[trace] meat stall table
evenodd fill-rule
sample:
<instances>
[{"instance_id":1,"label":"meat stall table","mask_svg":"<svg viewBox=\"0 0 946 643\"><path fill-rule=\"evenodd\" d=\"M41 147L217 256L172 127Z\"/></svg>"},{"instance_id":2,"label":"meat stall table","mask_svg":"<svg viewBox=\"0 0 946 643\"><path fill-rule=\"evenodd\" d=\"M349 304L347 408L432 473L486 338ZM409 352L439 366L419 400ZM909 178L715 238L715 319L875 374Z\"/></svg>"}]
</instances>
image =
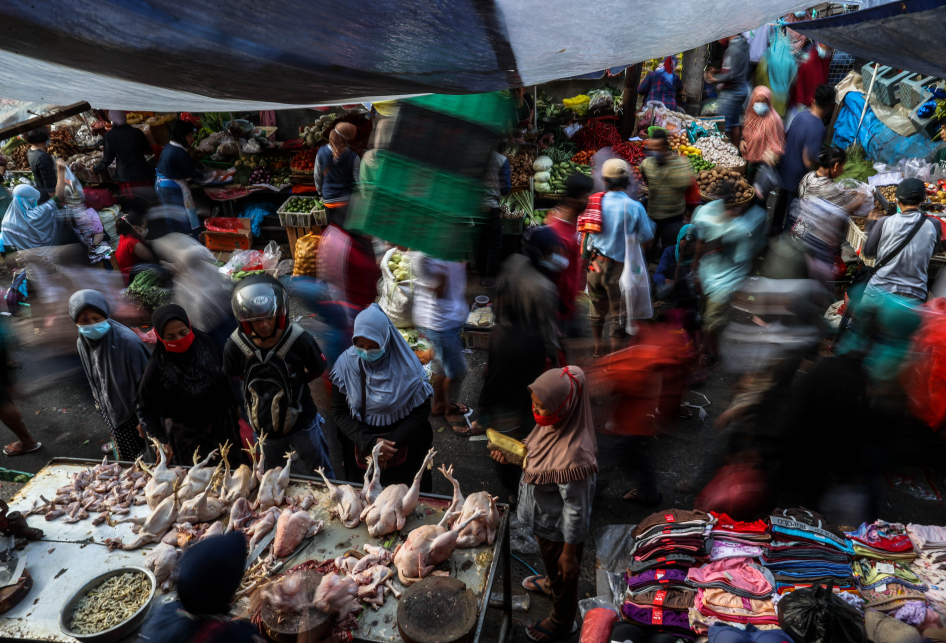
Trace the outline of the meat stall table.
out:
<instances>
[{"instance_id":1,"label":"meat stall table","mask_svg":"<svg viewBox=\"0 0 946 643\"><path fill-rule=\"evenodd\" d=\"M73 638L61 634L58 623L60 609L73 591L89 580L107 571L125 566L145 566L145 557L157 543L149 544L132 551L116 550L110 553L102 541L106 538L121 537L126 543L135 538L130 524L93 526L91 518L72 524L64 523L61 518L47 522L41 514L27 517L28 525L45 530L44 540L29 543L23 553L27 558L27 568L33 579L33 588L21 603L0 617L0 637L24 640L74 642ZM285 560L282 573L307 560L322 561L338 557L352 549L363 550L362 544L387 545L392 551L416 526L439 523L451 498L422 493L419 504L409 517L402 532L379 538L369 536L364 522L354 529L348 529L330 515L331 506L327 489L321 479L293 475L286 493L294 496L310 491L316 499L309 511L315 519L325 521L322 530L306 545ZM512 620L508 522L509 506L500 503L501 520L494 545L467 549L456 549L447 561L437 567L464 582L477 598L478 614L471 642L481 641L489 599L502 558L503 572L503 603L499 642L503 641L510 631ZM11 510L26 511L41 496L54 498L56 490L69 482L71 475L99 463L88 459L57 458L52 460L10 500ZM396 622L397 600L389 594L381 608L363 607L358 629L352 632L356 641L391 643L401 641ZM175 590L163 595L159 589L152 603L152 614L158 605L177 599ZM131 506L130 516L147 516L148 505ZM219 519L225 523L229 518L228 513ZM234 612L239 613L241 601Z\"/></svg>"}]
</instances>

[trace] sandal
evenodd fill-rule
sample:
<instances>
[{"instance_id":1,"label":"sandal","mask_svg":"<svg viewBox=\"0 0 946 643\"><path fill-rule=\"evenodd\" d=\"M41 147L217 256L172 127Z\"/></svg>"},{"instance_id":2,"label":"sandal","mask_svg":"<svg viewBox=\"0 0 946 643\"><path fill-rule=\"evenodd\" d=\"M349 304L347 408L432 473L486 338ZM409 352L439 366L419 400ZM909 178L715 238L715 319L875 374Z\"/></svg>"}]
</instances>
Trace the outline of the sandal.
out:
<instances>
[{"instance_id":1,"label":"sandal","mask_svg":"<svg viewBox=\"0 0 946 643\"><path fill-rule=\"evenodd\" d=\"M547 580L547 575L535 575L524 578L522 582L522 587L528 591L540 593L551 596L551 591L548 587L546 583L541 582Z\"/></svg>"},{"instance_id":2,"label":"sandal","mask_svg":"<svg viewBox=\"0 0 946 643\"><path fill-rule=\"evenodd\" d=\"M635 503L650 507L658 505L662 502L662 495L658 492L656 493L656 497L651 499L645 499L641 497L639 490L635 488L629 491L623 496L623 500L626 501Z\"/></svg>"},{"instance_id":3,"label":"sandal","mask_svg":"<svg viewBox=\"0 0 946 643\"><path fill-rule=\"evenodd\" d=\"M451 423L450 427L457 436L462 437L469 437L483 435L486 433L486 429L478 426L474 427L468 426L464 423Z\"/></svg>"},{"instance_id":4,"label":"sandal","mask_svg":"<svg viewBox=\"0 0 946 643\"><path fill-rule=\"evenodd\" d=\"M13 457L18 456L38 451L42 446L41 442L36 442L35 446L27 449L22 446L22 442L18 441L5 446L3 449L4 456Z\"/></svg>"},{"instance_id":5,"label":"sandal","mask_svg":"<svg viewBox=\"0 0 946 643\"><path fill-rule=\"evenodd\" d=\"M574 633L578 631L578 625L575 621L569 632L556 633L538 625L543 621L538 621L526 627L525 633L528 638L539 643L549 643L549 642L565 640L571 637ZM545 637L546 638L538 638L532 635L530 628Z\"/></svg>"},{"instance_id":6,"label":"sandal","mask_svg":"<svg viewBox=\"0 0 946 643\"><path fill-rule=\"evenodd\" d=\"M463 404L457 403L447 403L447 409L443 416L446 419L452 424L466 424L466 416L472 412L471 408ZM456 416L459 415L460 419L452 420L449 418L452 416Z\"/></svg>"}]
</instances>

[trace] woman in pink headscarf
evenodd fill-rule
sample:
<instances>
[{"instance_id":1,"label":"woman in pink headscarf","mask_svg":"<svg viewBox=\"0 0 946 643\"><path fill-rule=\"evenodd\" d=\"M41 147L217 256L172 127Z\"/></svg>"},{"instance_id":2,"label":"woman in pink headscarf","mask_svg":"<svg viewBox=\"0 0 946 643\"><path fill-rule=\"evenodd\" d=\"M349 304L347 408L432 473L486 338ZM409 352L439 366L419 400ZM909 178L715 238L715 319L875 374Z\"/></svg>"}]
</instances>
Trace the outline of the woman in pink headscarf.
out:
<instances>
[{"instance_id":1,"label":"woman in pink headscarf","mask_svg":"<svg viewBox=\"0 0 946 643\"><path fill-rule=\"evenodd\" d=\"M679 76L674 73L676 62L676 56L667 56L661 65L653 71L648 73L638 87L638 94L646 97L644 104L651 101L658 101L664 104L666 108L672 111L678 111L678 99L683 93L683 83Z\"/></svg>"},{"instance_id":2,"label":"woman in pink headscarf","mask_svg":"<svg viewBox=\"0 0 946 643\"><path fill-rule=\"evenodd\" d=\"M745 113L740 150L744 158L751 163L758 165L764 163L774 166L784 152L785 142L785 136L784 125L781 118L772 106L772 91L767 87L761 85L754 88L749 101L749 105Z\"/></svg>"}]
</instances>

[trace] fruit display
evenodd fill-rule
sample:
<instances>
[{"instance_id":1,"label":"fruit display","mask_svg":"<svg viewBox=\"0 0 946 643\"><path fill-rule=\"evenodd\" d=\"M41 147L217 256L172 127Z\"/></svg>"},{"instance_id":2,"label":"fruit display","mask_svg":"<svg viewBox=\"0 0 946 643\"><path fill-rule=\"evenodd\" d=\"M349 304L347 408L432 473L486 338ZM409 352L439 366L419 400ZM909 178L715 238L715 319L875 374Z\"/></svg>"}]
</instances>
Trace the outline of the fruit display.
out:
<instances>
[{"instance_id":1,"label":"fruit display","mask_svg":"<svg viewBox=\"0 0 946 643\"><path fill-rule=\"evenodd\" d=\"M258 165L252 172L247 182L252 185L259 184L268 184L272 177L272 173L270 169L264 165Z\"/></svg>"},{"instance_id":2,"label":"fruit display","mask_svg":"<svg viewBox=\"0 0 946 643\"><path fill-rule=\"evenodd\" d=\"M702 154L688 153L686 156L695 174L701 171L716 168L716 164L703 158Z\"/></svg>"},{"instance_id":3,"label":"fruit display","mask_svg":"<svg viewBox=\"0 0 946 643\"><path fill-rule=\"evenodd\" d=\"M527 186L529 182L529 178L533 173L532 166L536 158L536 149L529 147L510 147L505 152L505 156L509 160L511 173L511 185L516 186Z\"/></svg>"},{"instance_id":4,"label":"fruit display","mask_svg":"<svg viewBox=\"0 0 946 643\"><path fill-rule=\"evenodd\" d=\"M14 170L26 170L30 169L28 158L29 146L30 145L26 144L13 149L9 156L11 162L7 169Z\"/></svg>"},{"instance_id":5,"label":"fruit display","mask_svg":"<svg viewBox=\"0 0 946 643\"><path fill-rule=\"evenodd\" d=\"M314 124L300 128L300 137L304 140L305 144L311 148L316 148L327 142L329 133L333 128L336 119L335 115L327 114L319 117Z\"/></svg>"},{"instance_id":6,"label":"fruit display","mask_svg":"<svg viewBox=\"0 0 946 643\"><path fill-rule=\"evenodd\" d=\"M306 149L293 156L290 166L293 171L300 172L310 172L314 170L314 166L317 149Z\"/></svg>"},{"instance_id":7,"label":"fruit display","mask_svg":"<svg viewBox=\"0 0 946 643\"><path fill-rule=\"evenodd\" d=\"M289 213L308 213L314 210L322 209L323 205L320 199L313 197L305 197L293 196L283 204L280 210Z\"/></svg>"},{"instance_id":8,"label":"fruit display","mask_svg":"<svg viewBox=\"0 0 946 643\"><path fill-rule=\"evenodd\" d=\"M595 152L590 150L585 150L577 153L570 160L578 164L590 165L593 158Z\"/></svg>"},{"instance_id":9,"label":"fruit display","mask_svg":"<svg viewBox=\"0 0 946 643\"><path fill-rule=\"evenodd\" d=\"M702 151L702 154L705 159L716 164L716 165L730 168L743 166L746 162L739 154L736 148L719 137L708 137L700 137L692 146Z\"/></svg>"},{"instance_id":10,"label":"fruit display","mask_svg":"<svg viewBox=\"0 0 946 643\"><path fill-rule=\"evenodd\" d=\"M289 165L286 157L276 156L244 155L235 161L234 183L241 185L251 185L266 184L278 187L291 183Z\"/></svg>"},{"instance_id":11,"label":"fruit display","mask_svg":"<svg viewBox=\"0 0 946 643\"><path fill-rule=\"evenodd\" d=\"M729 187L735 194L725 202L729 203L742 202L754 195L753 188L749 185L744 176L735 171L718 167L711 170L702 170L697 177L701 193L712 199Z\"/></svg>"},{"instance_id":12,"label":"fruit display","mask_svg":"<svg viewBox=\"0 0 946 643\"><path fill-rule=\"evenodd\" d=\"M679 132L677 133L668 133L667 139L671 150L677 152L681 146L689 146L689 138L685 132Z\"/></svg>"}]
</instances>

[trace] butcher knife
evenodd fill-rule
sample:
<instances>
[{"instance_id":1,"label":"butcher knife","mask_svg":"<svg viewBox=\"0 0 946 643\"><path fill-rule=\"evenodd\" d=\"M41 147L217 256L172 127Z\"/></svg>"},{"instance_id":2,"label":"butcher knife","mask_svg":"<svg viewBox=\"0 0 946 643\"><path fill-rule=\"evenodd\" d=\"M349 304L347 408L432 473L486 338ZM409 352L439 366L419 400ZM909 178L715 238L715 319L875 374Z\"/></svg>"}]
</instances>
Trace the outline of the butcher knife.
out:
<instances>
[{"instance_id":1,"label":"butcher knife","mask_svg":"<svg viewBox=\"0 0 946 643\"><path fill-rule=\"evenodd\" d=\"M25 557L19 556L15 546L15 539L11 534L8 538L0 539L0 588L15 584L19 579L25 566Z\"/></svg>"},{"instance_id":2,"label":"butcher knife","mask_svg":"<svg viewBox=\"0 0 946 643\"><path fill-rule=\"evenodd\" d=\"M274 528L265 536L263 538L251 553L245 566L245 570L248 570L256 561L273 540L276 534L275 525Z\"/></svg>"},{"instance_id":3,"label":"butcher knife","mask_svg":"<svg viewBox=\"0 0 946 643\"><path fill-rule=\"evenodd\" d=\"M268 575L272 575L278 573L285 565L285 564L291 560L299 553L308 546L318 533L305 539L286 557L272 568Z\"/></svg>"}]
</instances>

